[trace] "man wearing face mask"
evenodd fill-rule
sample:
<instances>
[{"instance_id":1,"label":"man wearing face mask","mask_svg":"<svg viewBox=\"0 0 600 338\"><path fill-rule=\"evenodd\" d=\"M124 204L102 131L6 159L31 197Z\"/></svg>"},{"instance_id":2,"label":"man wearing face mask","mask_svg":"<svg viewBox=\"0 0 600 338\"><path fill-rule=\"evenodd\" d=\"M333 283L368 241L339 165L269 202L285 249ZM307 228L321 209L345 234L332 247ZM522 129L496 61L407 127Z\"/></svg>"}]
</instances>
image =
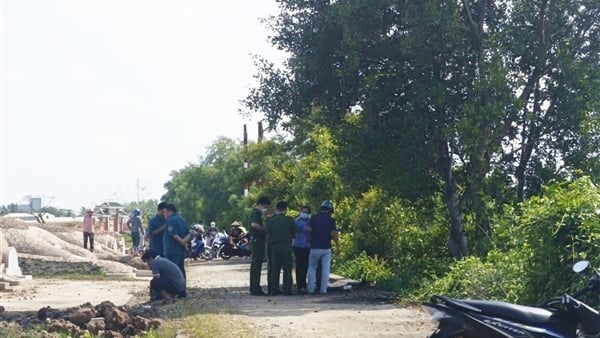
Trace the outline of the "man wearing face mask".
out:
<instances>
[{"instance_id":1,"label":"man wearing face mask","mask_svg":"<svg viewBox=\"0 0 600 338\"><path fill-rule=\"evenodd\" d=\"M295 270L297 290L299 294L303 294L307 292L307 277L308 263L310 248L310 242L305 229L310 218L311 210L309 206L305 205L300 208L300 215L295 219L296 232L296 236L293 242L293 248L296 266Z\"/></svg>"},{"instance_id":2,"label":"man wearing face mask","mask_svg":"<svg viewBox=\"0 0 600 338\"><path fill-rule=\"evenodd\" d=\"M265 196L261 196L257 201L254 208L251 213L249 222L250 226L249 232L251 243L252 260L250 270L250 295L265 296L266 294L262 289L260 282L262 266L265 256L266 234L263 217L271 203L270 199Z\"/></svg>"}]
</instances>

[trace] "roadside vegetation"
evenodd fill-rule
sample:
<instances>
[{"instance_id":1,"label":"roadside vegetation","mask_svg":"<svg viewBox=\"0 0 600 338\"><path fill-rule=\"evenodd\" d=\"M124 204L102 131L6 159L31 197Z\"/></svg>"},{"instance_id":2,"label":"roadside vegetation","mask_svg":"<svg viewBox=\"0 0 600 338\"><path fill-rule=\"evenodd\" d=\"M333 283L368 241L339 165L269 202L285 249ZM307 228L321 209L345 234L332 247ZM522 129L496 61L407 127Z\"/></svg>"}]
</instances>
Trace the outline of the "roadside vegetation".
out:
<instances>
[{"instance_id":1,"label":"roadside vegetation","mask_svg":"<svg viewBox=\"0 0 600 338\"><path fill-rule=\"evenodd\" d=\"M574 261L588 259L599 266L600 192L597 185L600 177L600 82L600 16L595 6L581 6L579 2L483 1L371 1L355 0L330 2L280 1L281 13L270 19L273 44L290 55L282 67L257 57L257 86L245 97L243 112L263 115L268 137L245 145L239 140L217 138L197 162L172 172L164 198L176 204L190 222L215 220L223 228L236 219L246 223L248 212L259 195L288 201L293 207L308 203L316 212L322 199L332 199L335 204L335 216L342 232L342 251L334 263L335 271L403 294L408 299L424 299L433 293L533 303L576 287L577 281L569 270ZM246 183L250 188L247 198L242 193Z\"/></svg>"}]
</instances>

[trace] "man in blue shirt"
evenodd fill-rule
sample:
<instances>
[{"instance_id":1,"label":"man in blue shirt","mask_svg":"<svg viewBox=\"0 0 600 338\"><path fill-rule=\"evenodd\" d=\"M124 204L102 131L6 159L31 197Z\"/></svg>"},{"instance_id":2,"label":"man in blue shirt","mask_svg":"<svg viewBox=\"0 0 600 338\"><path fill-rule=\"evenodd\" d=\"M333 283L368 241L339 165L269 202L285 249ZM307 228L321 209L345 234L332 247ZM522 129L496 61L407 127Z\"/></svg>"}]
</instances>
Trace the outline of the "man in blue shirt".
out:
<instances>
[{"instance_id":1,"label":"man in blue shirt","mask_svg":"<svg viewBox=\"0 0 600 338\"><path fill-rule=\"evenodd\" d=\"M296 236L293 242L293 249L296 263L295 272L297 289L298 293L302 294L307 292L307 274L309 257L310 247L310 242L305 230L310 218L311 210L309 206L305 205L300 208L300 215L295 219L296 231Z\"/></svg>"},{"instance_id":2,"label":"man in blue shirt","mask_svg":"<svg viewBox=\"0 0 600 338\"><path fill-rule=\"evenodd\" d=\"M332 201L326 200L321 203L321 209L319 213L312 216L309 221L306 230L310 237L310 246L308 276L308 293L311 294L315 292L317 266L320 264L322 269L321 274L320 293L326 295L330 271L332 254L331 245L331 241L334 240L336 247L336 253L340 253L339 246L339 238L336 223L332 217L333 209Z\"/></svg>"},{"instance_id":3,"label":"man in blue shirt","mask_svg":"<svg viewBox=\"0 0 600 338\"><path fill-rule=\"evenodd\" d=\"M156 252L149 250L142 255L142 260L148 264L152 271L153 277L150 283L151 293L151 300L156 300L161 299L170 300L177 296L180 297L187 297L186 285L184 277L180 269L174 263L167 259L159 256Z\"/></svg>"},{"instance_id":4,"label":"man in blue shirt","mask_svg":"<svg viewBox=\"0 0 600 338\"><path fill-rule=\"evenodd\" d=\"M188 242L190 238L189 234L190 234L186 220L177 213L177 208L172 204L168 203L165 207L166 227L163 240L164 252L164 256L178 266L181 270L185 279L186 275L184 265L184 261L186 254L186 252L190 250Z\"/></svg>"},{"instance_id":5,"label":"man in blue shirt","mask_svg":"<svg viewBox=\"0 0 600 338\"><path fill-rule=\"evenodd\" d=\"M166 221L164 216L165 208L167 203L163 201L158 204L157 209L157 213L148 223L146 234L146 239L150 244L150 250L151 250L157 253L164 254L164 248L163 243L164 231L166 227L165 222Z\"/></svg>"}]
</instances>

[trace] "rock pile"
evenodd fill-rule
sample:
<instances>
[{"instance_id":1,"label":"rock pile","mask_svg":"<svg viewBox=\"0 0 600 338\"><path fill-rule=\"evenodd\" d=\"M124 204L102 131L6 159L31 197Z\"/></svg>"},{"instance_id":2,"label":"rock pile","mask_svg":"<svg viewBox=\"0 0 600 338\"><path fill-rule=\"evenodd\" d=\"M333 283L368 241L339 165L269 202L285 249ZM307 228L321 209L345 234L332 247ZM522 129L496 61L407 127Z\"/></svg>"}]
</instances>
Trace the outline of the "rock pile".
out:
<instances>
[{"instance_id":1,"label":"rock pile","mask_svg":"<svg viewBox=\"0 0 600 338\"><path fill-rule=\"evenodd\" d=\"M153 310L142 307L116 306L112 302L106 301L94 306L89 302L76 307L60 310L48 306L40 309L36 312L30 312L12 313L0 311L0 325L16 324L24 330L29 330L42 327L46 331L41 334L51 336L53 334L59 336L82 337L87 333L94 336L115 338L120 337L133 337L146 334L149 330L161 326L161 320L157 318L157 313Z\"/></svg>"}]
</instances>

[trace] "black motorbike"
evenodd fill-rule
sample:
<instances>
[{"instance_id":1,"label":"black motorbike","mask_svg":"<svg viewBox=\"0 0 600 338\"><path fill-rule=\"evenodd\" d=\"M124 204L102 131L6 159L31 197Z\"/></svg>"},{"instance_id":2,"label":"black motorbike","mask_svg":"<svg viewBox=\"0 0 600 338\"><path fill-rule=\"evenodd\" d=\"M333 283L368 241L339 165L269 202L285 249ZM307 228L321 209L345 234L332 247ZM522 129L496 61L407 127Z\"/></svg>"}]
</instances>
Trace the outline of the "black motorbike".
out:
<instances>
[{"instance_id":1,"label":"black motorbike","mask_svg":"<svg viewBox=\"0 0 600 338\"><path fill-rule=\"evenodd\" d=\"M432 322L437 323L437 329L428 337L433 338L481 338L485 337L494 338L571 338L600 337L600 313L577 299L587 293L597 297L600 287L600 271L593 269L593 275L585 287L572 295L566 294L560 297L553 298L537 307L525 306L495 301L454 299L437 295L432 296L430 301L423 303L423 307L431 316ZM587 269L591 264L587 261L579 261L572 267L577 274Z\"/></svg>"},{"instance_id":2,"label":"black motorbike","mask_svg":"<svg viewBox=\"0 0 600 338\"><path fill-rule=\"evenodd\" d=\"M233 245L228 241L224 242L222 246L218 249L218 256L225 260L227 260L234 256L241 257L251 257L251 251L249 245L249 240L246 234L238 239L233 239L234 245Z\"/></svg>"}]
</instances>

